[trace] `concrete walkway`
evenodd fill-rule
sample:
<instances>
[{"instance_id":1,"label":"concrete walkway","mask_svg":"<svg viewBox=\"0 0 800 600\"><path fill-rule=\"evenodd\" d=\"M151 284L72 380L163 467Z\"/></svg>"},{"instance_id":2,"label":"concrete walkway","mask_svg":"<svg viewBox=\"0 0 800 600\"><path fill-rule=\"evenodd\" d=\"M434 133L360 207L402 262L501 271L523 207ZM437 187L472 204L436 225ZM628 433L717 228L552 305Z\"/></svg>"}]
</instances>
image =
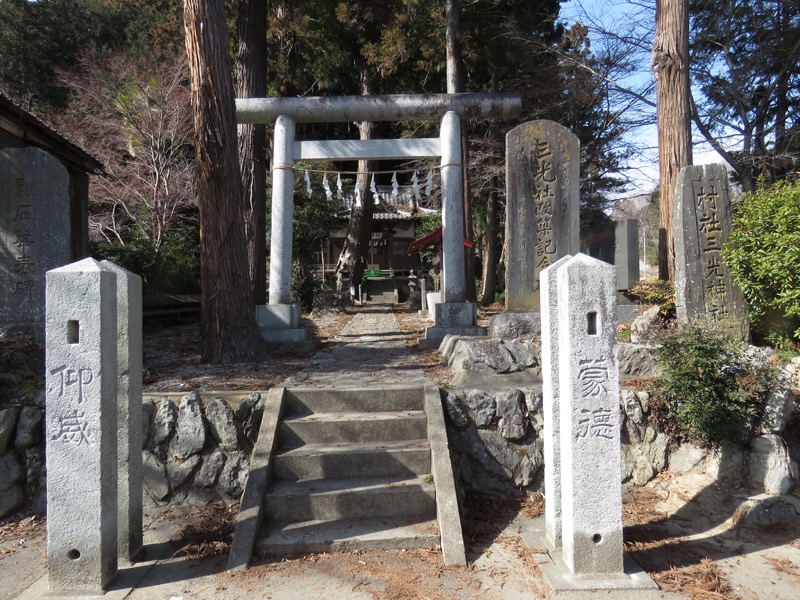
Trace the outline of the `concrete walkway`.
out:
<instances>
[{"instance_id":1,"label":"concrete walkway","mask_svg":"<svg viewBox=\"0 0 800 600\"><path fill-rule=\"evenodd\" d=\"M389 305L376 304L366 306L355 316L329 346L319 351L311 358L308 366L287 379L282 385L286 387L298 386L309 387L356 387L392 384L420 384L428 382L423 371L416 366L406 344L406 339L399 330L397 320Z\"/></svg>"}]
</instances>

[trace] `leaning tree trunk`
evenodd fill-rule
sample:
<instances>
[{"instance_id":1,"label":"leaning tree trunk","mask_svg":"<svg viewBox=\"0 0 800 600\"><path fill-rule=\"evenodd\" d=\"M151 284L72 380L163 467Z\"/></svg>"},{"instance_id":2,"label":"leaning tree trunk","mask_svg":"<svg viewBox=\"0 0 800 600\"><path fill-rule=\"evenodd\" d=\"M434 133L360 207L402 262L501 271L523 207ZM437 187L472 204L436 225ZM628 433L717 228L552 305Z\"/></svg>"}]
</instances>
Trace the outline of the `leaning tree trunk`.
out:
<instances>
[{"instance_id":1,"label":"leaning tree trunk","mask_svg":"<svg viewBox=\"0 0 800 600\"><path fill-rule=\"evenodd\" d=\"M356 180L356 184L362 199L361 207L352 206L348 228L343 249L336 268L337 292L340 296L347 291L343 287L343 271L348 270L352 275L354 265L357 257L362 256L366 259L370 240L374 209L373 198L367 194L369 182L369 173L372 169L372 161L360 160L358 164L358 174ZM358 126L360 140L369 140L373 138L374 122L360 122ZM362 95L371 95L371 87L367 71L363 70L361 76L361 87Z\"/></svg>"},{"instance_id":2,"label":"leaning tree trunk","mask_svg":"<svg viewBox=\"0 0 800 600\"><path fill-rule=\"evenodd\" d=\"M228 57L228 44L222 0L185 0L184 17L194 123L197 189L200 218L201 286L201 361L218 363L251 361L259 355L264 343L257 330L247 265L247 252L242 204L243 193L237 155L235 113L232 78Z\"/></svg>"},{"instance_id":3,"label":"leaning tree trunk","mask_svg":"<svg viewBox=\"0 0 800 600\"><path fill-rule=\"evenodd\" d=\"M497 188L498 180L496 176L492 178L492 187L487 200L487 223L485 235L483 270L483 281L481 306L485 307L489 306L494 302L498 279L497 272L499 259L498 244L499 221L498 214L498 192Z\"/></svg>"},{"instance_id":4,"label":"leaning tree trunk","mask_svg":"<svg viewBox=\"0 0 800 600\"><path fill-rule=\"evenodd\" d=\"M265 125L242 124L238 126L239 135L238 147L245 201L245 237L247 246L249 271L254 304L266 304L266 193L267 149ZM237 94L241 98L266 97L266 49L266 0L240 0L237 28L238 34L238 55L235 67Z\"/></svg>"},{"instance_id":5,"label":"leaning tree trunk","mask_svg":"<svg viewBox=\"0 0 800 600\"><path fill-rule=\"evenodd\" d=\"M691 164L692 157L690 115L689 58L689 39L688 0L656 0L656 30L652 54L652 66L656 82L659 155L660 219L659 246L659 279L670 280L674 277L674 239L673 224L675 201L675 186L680 169Z\"/></svg>"}]
</instances>

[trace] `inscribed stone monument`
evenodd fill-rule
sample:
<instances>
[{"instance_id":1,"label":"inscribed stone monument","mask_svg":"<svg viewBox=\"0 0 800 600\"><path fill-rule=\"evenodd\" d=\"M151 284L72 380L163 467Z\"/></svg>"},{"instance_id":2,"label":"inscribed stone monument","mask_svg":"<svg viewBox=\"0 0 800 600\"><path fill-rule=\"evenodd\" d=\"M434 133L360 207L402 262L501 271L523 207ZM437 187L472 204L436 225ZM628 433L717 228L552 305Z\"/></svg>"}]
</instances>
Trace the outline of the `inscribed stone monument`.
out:
<instances>
[{"instance_id":1,"label":"inscribed stone monument","mask_svg":"<svg viewBox=\"0 0 800 600\"><path fill-rule=\"evenodd\" d=\"M638 219L625 219L613 222L607 226L591 231L581 237L580 248L583 253L613 265L617 267L617 291L628 291L638 283L640 276L639 268Z\"/></svg>"},{"instance_id":2,"label":"inscribed stone monument","mask_svg":"<svg viewBox=\"0 0 800 600\"><path fill-rule=\"evenodd\" d=\"M730 239L732 219L727 170L722 164L684 167L679 173L676 185L676 203L674 223L675 251L675 285L677 317L685 323L699 316L705 315L735 332L743 340L749 339L749 326L745 301L740 289L733 281L730 270L724 263L721 252Z\"/></svg>"},{"instance_id":3,"label":"inscribed stone monument","mask_svg":"<svg viewBox=\"0 0 800 600\"><path fill-rule=\"evenodd\" d=\"M49 271L46 277L46 423L48 542L47 548L49 584L52 591L100 593L116 572L118 563L117 530L117 296L116 275L89 258L82 261Z\"/></svg>"},{"instance_id":4,"label":"inscribed stone monument","mask_svg":"<svg viewBox=\"0 0 800 600\"><path fill-rule=\"evenodd\" d=\"M616 350L616 274L613 266L580 253L556 268L558 329L558 392L560 416L562 543L564 563L574 575L623 573L622 503L621 498L620 467L619 377Z\"/></svg>"},{"instance_id":5,"label":"inscribed stone monument","mask_svg":"<svg viewBox=\"0 0 800 600\"><path fill-rule=\"evenodd\" d=\"M0 332L28 334L42 340L45 317L45 272L69 262L70 225L69 212L69 175L62 163L46 152L37 148L7 148L0 151L0 265Z\"/></svg>"},{"instance_id":6,"label":"inscribed stone monument","mask_svg":"<svg viewBox=\"0 0 800 600\"><path fill-rule=\"evenodd\" d=\"M540 271L567 254L577 253L579 245L579 171L580 151L578 138L561 125L551 121L541 120L520 124L506 135L506 239L508 247L506 274L506 311L539 311L539 275Z\"/></svg>"}]
</instances>

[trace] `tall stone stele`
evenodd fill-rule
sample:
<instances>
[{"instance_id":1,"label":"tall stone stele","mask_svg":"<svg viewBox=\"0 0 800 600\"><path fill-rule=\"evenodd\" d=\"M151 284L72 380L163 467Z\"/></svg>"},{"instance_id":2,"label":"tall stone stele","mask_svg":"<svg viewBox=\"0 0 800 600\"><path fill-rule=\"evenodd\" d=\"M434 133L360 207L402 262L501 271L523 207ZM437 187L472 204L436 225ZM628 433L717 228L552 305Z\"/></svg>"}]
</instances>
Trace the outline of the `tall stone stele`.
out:
<instances>
[{"instance_id":1,"label":"tall stone stele","mask_svg":"<svg viewBox=\"0 0 800 600\"><path fill-rule=\"evenodd\" d=\"M520 124L506 135L506 240L508 251L506 270L506 311L538 311L540 307L539 275L542 270L567 254L576 254L579 250L579 174L580 148L578 138L564 127L552 121L539 120Z\"/></svg>"},{"instance_id":2,"label":"tall stone stele","mask_svg":"<svg viewBox=\"0 0 800 600\"><path fill-rule=\"evenodd\" d=\"M731 330L743 341L749 339L749 324L746 305L742 292L733 281L730 269L726 266L721 253L730 238L732 219L727 170L722 164L684 167L679 173L676 185L676 203L674 223L675 257L675 286L677 315L679 320L686 322L704 316Z\"/></svg>"},{"instance_id":3,"label":"tall stone stele","mask_svg":"<svg viewBox=\"0 0 800 600\"><path fill-rule=\"evenodd\" d=\"M618 358L617 353L616 271L614 266L580 253L557 267L558 362L559 434L561 485L561 534L564 563L574 575L623 573L622 497L620 478L621 462Z\"/></svg>"},{"instance_id":4,"label":"tall stone stele","mask_svg":"<svg viewBox=\"0 0 800 600\"><path fill-rule=\"evenodd\" d=\"M68 171L57 158L38 148L5 148L0 151L0 249L2 253L0 260L0 333L30 335L39 340L44 339L45 309L45 272L69 263L70 257L70 180Z\"/></svg>"},{"instance_id":5,"label":"tall stone stele","mask_svg":"<svg viewBox=\"0 0 800 600\"><path fill-rule=\"evenodd\" d=\"M46 272L46 447L47 461L48 565L49 585L52 592L101 593L115 573L118 565L117 530L117 278L112 271L102 268L94 259L88 259Z\"/></svg>"}]
</instances>

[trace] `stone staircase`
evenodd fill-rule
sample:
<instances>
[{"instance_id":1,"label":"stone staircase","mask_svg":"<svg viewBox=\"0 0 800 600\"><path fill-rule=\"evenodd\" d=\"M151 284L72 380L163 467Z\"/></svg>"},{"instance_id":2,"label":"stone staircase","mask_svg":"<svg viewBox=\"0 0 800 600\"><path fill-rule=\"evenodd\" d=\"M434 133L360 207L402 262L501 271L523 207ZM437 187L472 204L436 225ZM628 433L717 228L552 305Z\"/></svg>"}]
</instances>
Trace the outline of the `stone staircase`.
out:
<instances>
[{"instance_id":1,"label":"stone staircase","mask_svg":"<svg viewBox=\"0 0 800 600\"><path fill-rule=\"evenodd\" d=\"M446 564L464 563L464 550L440 397L435 385L337 389L297 388L271 390L251 464L251 472L242 500L228 567L245 567L253 551L262 554L285 555L336 550L422 548L441 546Z\"/></svg>"},{"instance_id":2,"label":"stone staircase","mask_svg":"<svg viewBox=\"0 0 800 600\"><path fill-rule=\"evenodd\" d=\"M393 277L385 277L381 278L369 278L366 282L366 287L369 299L369 303L376 304L391 304L397 301L395 289L395 283Z\"/></svg>"}]
</instances>

